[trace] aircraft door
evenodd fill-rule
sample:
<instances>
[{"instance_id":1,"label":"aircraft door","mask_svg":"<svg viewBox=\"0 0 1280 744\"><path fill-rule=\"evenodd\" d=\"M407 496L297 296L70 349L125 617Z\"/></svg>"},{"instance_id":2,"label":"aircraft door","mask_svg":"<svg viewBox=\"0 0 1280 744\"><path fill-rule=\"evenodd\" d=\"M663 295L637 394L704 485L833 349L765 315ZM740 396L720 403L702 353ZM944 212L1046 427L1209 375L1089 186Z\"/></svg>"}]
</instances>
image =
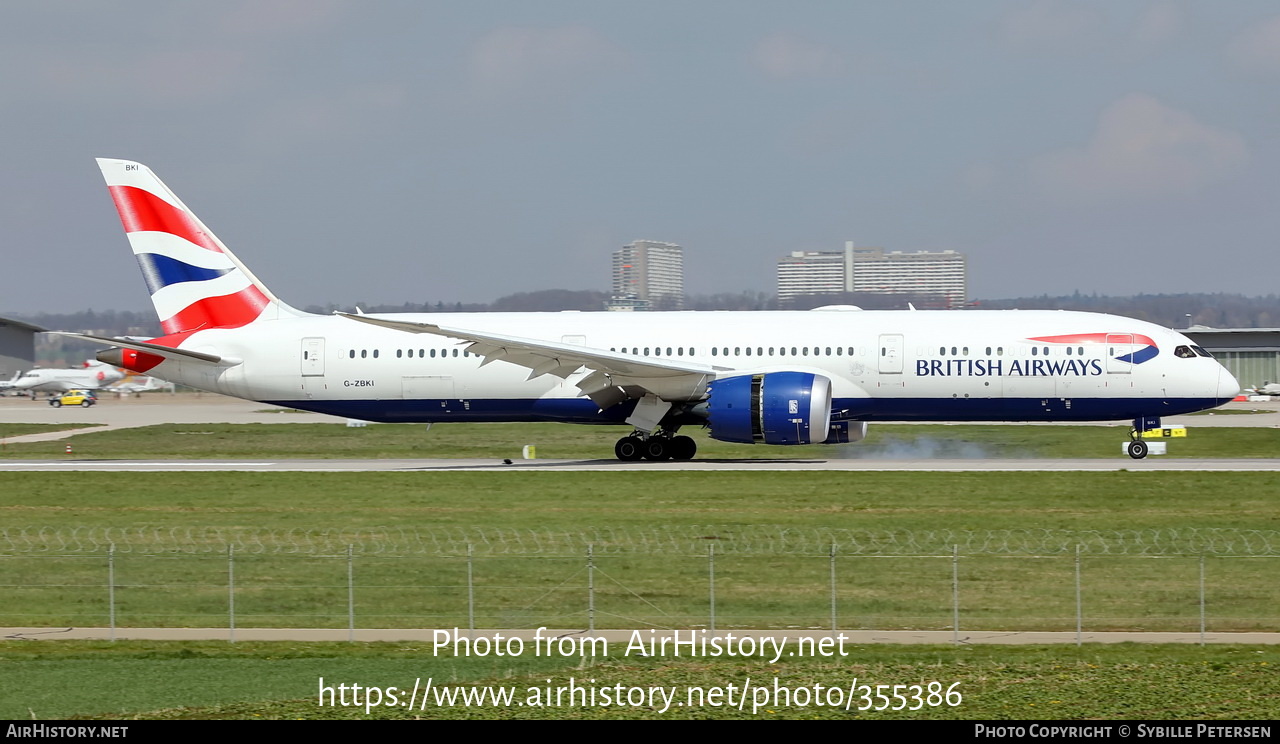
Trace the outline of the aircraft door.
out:
<instances>
[{"instance_id":1,"label":"aircraft door","mask_svg":"<svg viewBox=\"0 0 1280 744\"><path fill-rule=\"evenodd\" d=\"M1134 341L1132 334L1108 334L1106 338L1107 368L1107 373L1128 374L1132 369L1132 364L1127 361L1122 361L1116 358L1132 354Z\"/></svg>"},{"instance_id":2,"label":"aircraft door","mask_svg":"<svg viewBox=\"0 0 1280 744\"><path fill-rule=\"evenodd\" d=\"M302 339L301 358L301 376L323 376L325 372L324 352L325 338L321 337L308 337Z\"/></svg>"},{"instance_id":3,"label":"aircraft door","mask_svg":"<svg viewBox=\"0 0 1280 744\"><path fill-rule=\"evenodd\" d=\"M878 369L881 374L902 374L904 366L904 338L902 334L883 334L879 336L878 353Z\"/></svg>"}]
</instances>

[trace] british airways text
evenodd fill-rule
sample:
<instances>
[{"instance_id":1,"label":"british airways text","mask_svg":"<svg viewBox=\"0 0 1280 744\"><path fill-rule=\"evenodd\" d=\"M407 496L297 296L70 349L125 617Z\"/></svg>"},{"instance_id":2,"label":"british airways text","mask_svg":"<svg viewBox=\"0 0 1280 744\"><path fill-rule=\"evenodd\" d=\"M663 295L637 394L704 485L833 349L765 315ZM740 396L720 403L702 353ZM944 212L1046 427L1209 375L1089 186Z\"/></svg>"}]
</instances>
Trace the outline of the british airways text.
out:
<instances>
[{"instance_id":1,"label":"british airways text","mask_svg":"<svg viewBox=\"0 0 1280 744\"><path fill-rule=\"evenodd\" d=\"M1051 360L1045 359L1011 360L1006 368L1005 360L977 359L959 359L935 360L919 359L916 363L916 376L971 376L975 377L998 376L1100 376L1104 371L1099 360Z\"/></svg>"}]
</instances>

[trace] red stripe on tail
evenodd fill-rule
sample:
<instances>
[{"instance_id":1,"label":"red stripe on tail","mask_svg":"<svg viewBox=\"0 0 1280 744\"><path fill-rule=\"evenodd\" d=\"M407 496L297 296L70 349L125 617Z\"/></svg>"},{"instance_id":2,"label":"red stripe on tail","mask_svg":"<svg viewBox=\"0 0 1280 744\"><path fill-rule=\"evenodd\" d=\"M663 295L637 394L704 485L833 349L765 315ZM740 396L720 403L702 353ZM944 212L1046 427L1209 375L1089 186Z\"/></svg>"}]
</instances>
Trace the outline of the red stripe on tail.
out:
<instances>
[{"instance_id":1,"label":"red stripe on tail","mask_svg":"<svg viewBox=\"0 0 1280 744\"><path fill-rule=\"evenodd\" d=\"M196 301L175 315L162 321L161 325L166 334L173 334L208 328L234 328L246 325L257 319L270 301L257 287L252 285L232 294L206 298Z\"/></svg>"},{"instance_id":2,"label":"red stripe on tail","mask_svg":"<svg viewBox=\"0 0 1280 744\"><path fill-rule=\"evenodd\" d=\"M221 253L222 249L200 226L193 216L145 190L131 186L114 185L108 187L126 232L154 231L170 233L209 250Z\"/></svg>"}]
</instances>

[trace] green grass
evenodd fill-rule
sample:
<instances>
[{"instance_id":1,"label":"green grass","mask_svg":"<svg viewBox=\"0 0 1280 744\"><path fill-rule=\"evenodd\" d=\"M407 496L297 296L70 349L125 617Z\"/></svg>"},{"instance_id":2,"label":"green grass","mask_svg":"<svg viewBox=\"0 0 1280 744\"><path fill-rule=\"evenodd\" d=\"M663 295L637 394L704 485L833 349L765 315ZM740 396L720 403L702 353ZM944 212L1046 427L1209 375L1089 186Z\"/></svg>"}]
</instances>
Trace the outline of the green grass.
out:
<instances>
[{"instance_id":1,"label":"green grass","mask_svg":"<svg viewBox=\"0 0 1280 744\"><path fill-rule=\"evenodd\" d=\"M715 548L716 609L721 627L829 627L830 540L888 546L861 550L849 542L835 559L841 627L946 629L951 626L952 544L959 544L962 628L1071 630L1075 626L1074 546L1082 543L1088 629L1197 629L1199 553L1206 550L1209 618L1212 631L1276 628L1274 577L1280 558L1252 557L1280 531L1280 486L1269 473L1015 473L647 472L168 473L16 473L0 474L1 562L7 601L0 609L0 625L107 625L111 607L106 586L108 544L114 544L116 622L123 626L214 626L228 624L229 543L234 543L237 625L347 627L348 545L360 627L464 627L472 611L480 627L585 627L588 623L587 543L593 548L595 622L601 627L688 627L707 623L711 545ZM1207 545L1212 530L1236 530L1240 536ZM473 571L475 606L468 608L467 570ZM465 561L467 543L474 546L473 566Z\"/></svg>"},{"instance_id":2,"label":"green grass","mask_svg":"<svg viewBox=\"0 0 1280 744\"><path fill-rule=\"evenodd\" d=\"M434 656L430 645L410 644L154 642L136 641L103 642L81 641L0 641L0 719L88 717L124 718L137 711L167 710L151 717L174 717L177 711L192 706L255 706L279 699L317 695L319 677L371 684L394 684L420 676L448 680L501 679L508 676L550 673L575 661L529 655L501 658Z\"/></svg>"},{"instance_id":3,"label":"green grass","mask_svg":"<svg viewBox=\"0 0 1280 744\"><path fill-rule=\"evenodd\" d=\"M439 657L425 644L62 642L0 642L0 716L8 719L84 717L115 719L394 719L601 719L774 718L1026 720L1273 720L1280 709L1280 689L1274 684L1280 653L1275 647L1142 645L1033 647L847 646L845 656L783 660L622 656L619 643L609 659L582 664L576 659L537 658L531 654L494 659ZM671 707L665 712L645 706L561 705L405 707L320 707L320 677L328 685L397 686L407 699L417 680L438 685L508 686L522 703L554 686L578 685L674 688L682 700L690 687L766 686L847 688L855 678L858 685L923 685L936 681L962 695L958 705L922 703L919 711L855 710L885 703L856 694L851 709L770 701L753 711L754 692L743 707Z\"/></svg>"},{"instance_id":4,"label":"green grass","mask_svg":"<svg viewBox=\"0 0 1280 744\"><path fill-rule=\"evenodd\" d=\"M1026 473L864 472L496 472L250 473L0 473L0 514L4 526L151 528L208 527L268 530L432 530L473 527L518 530L578 530L596 527L648 528L657 525L758 525L883 530L1063 529L1076 530L1155 529L1191 526L1246 529L1280 529L1280 482L1270 473L1222 472L1034 472Z\"/></svg>"},{"instance_id":5,"label":"green grass","mask_svg":"<svg viewBox=\"0 0 1280 744\"><path fill-rule=\"evenodd\" d=\"M554 424L444 424L438 425L382 424L351 428L338 424L221 424L167 425L82 433L57 442L9 444L0 455L5 458L62 458L67 443L72 444L77 458L104 459L173 458L369 458L412 459L453 458L520 458L523 445L535 444L539 459L613 459L614 440L630 431L625 427ZM730 444L709 439L703 429L685 428L699 442L698 459L969 458L1048 457L1124 459L1120 444L1127 440L1127 426L909 425L871 424L867 439L856 444L788 447ZM1169 439L1169 456L1201 458L1232 457L1270 458L1280 456L1280 429L1246 427L1192 428L1187 439Z\"/></svg>"},{"instance_id":6,"label":"green grass","mask_svg":"<svg viewBox=\"0 0 1280 744\"><path fill-rule=\"evenodd\" d=\"M0 423L0 439L4 439L26 435L102 426L101 424L77 423L42 424L28 423Z\"/></svg>"},{"instance_id":7,"label":"green grass","mask_svg":"<svg viewBox=\"0 0 1280 744\"><path fill-rule=\"evenodd\" d=\"M480 542L473 567L479 625L586 623L587 578L584 539L599 545L593 564L598 627L693 626L707 623L708 545L714 545L719 627L826 627L831 560L825 551L787 552L788 538L857 529L892 539L927 536L938 545L973 534L975 551L960 558L961 628L1074 629L1073 551L1037 557L1020 548L1022 538L1046 546L1045 529L1081 537L1108 532L1137 553L1083 555L1085 629L1197 629L1199 555L1140 555L1155 534L1239 530L1243 543L1280 528L1280 486L1271 474L1132 471L1111 473L551 473L0 473L0 624L105 626L108 615L104 534L121 542L113 564L118 625L224 625L227 617L227 537L248 535L235 557L238 625L346 627L346 543L359 536L354 561L358 626L447 627L466 624L465 542ZM964 704L899 713L773 705L753 717L1032 719L1275 719L1280 708L1275 681L1277 650L1271 646L859 647L840 660L613 659L582 668L565 660L436 658L419 644L181 643L0 641L0 716L139 718L749 718L735 709L541 708L321 709L315 704L319 676L381 686L411 686L414 679L539 687L595 678L602 685L724 686L747 678L799 687L807 684L960 682ZM316 425L154 427L75 436L76 457L516 457L522 444L537 444L541 458L609 457L619 428L553 425L369 426ZM761 448L703 441L702 457L829 457L841 453L1009 456L1026 453L1117 458L1124 428L989 426L872 426L869 441L844 448ZM840 555L836 560L840 627L949 629L952 560L948 549L920 557ZM1276 557L1246 558L1241 544L1207 558L1209 630L1277 630ZM1194 429L1188 439L1169 442L1174 456L1276 456L1277 432L1262 429ZM63 441L54 454L34 445L8 446L6 457L60 456ZM665 533L706 537L668 548Z\"/></svg>"}]
</instances>

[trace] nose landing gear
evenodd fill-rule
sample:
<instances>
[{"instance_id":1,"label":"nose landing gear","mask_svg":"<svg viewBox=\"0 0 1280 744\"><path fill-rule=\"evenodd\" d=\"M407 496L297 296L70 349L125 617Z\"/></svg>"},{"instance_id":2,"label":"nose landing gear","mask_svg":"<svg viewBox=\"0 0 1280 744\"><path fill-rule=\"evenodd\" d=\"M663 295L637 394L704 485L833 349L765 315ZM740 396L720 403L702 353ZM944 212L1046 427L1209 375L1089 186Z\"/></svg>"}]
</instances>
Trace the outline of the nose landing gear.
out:
<instances>
[{"instance_id":1,"label":"nose landing gear","mask_svg":"<svg viewBox=\"0 0 1280 744\"><path fill-rule=\"evenodd\" d=\"M1140 460L1146 458L1149 452L1149 447L1142 437L1142 432L1160 427L1160 418L1144 417L1134 419L1133 427L1130 431L1130 441L1126 448L1127 453L1131 458Z\"/></svg>"}]
</instances>

